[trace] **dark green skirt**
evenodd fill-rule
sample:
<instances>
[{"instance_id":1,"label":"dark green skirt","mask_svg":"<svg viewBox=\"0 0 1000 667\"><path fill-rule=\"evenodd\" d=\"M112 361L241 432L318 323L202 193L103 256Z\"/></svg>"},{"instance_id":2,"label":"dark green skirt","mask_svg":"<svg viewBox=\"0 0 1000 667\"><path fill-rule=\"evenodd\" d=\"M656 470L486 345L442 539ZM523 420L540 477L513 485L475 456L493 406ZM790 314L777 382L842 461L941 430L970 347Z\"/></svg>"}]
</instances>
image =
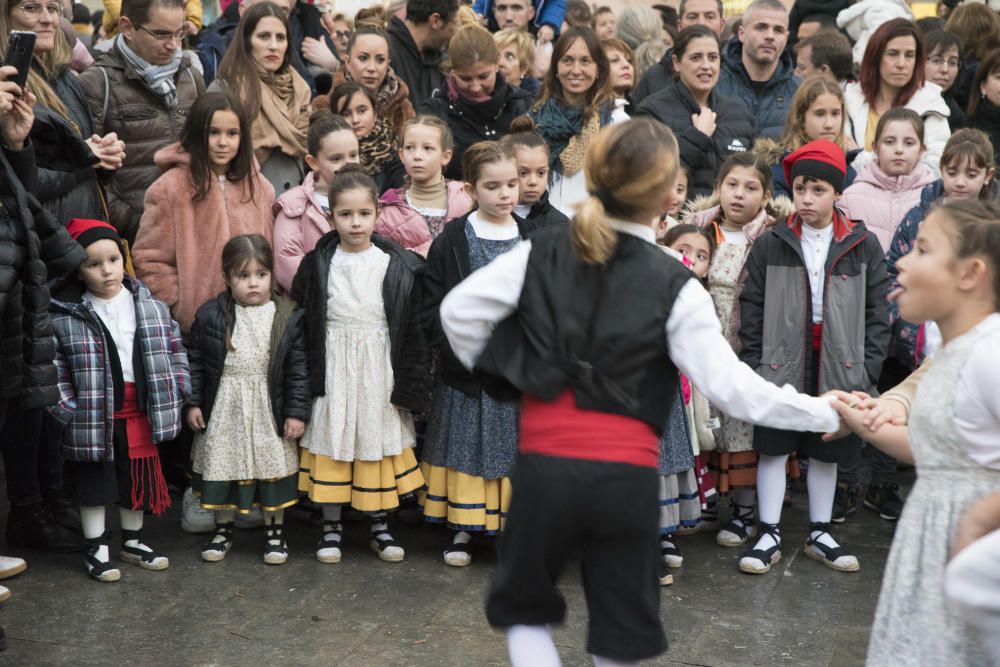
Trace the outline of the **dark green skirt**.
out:
<instances>
[{"instance_id":1,"label":"dark green skirt","mask_svg":"<svg viewBox=\"0 0 1000 667\"><path fill-rule=\"evenodd\" d=\"M264 480L205 481L198 473L193 473L192 488L195 494L200 497L200 503L203 508L214 510L235 510L244 514L249 513L255 506L267 511L277 511L298 503L299 497L297 473L278 479Z\"/></svg>"}]
</instances>

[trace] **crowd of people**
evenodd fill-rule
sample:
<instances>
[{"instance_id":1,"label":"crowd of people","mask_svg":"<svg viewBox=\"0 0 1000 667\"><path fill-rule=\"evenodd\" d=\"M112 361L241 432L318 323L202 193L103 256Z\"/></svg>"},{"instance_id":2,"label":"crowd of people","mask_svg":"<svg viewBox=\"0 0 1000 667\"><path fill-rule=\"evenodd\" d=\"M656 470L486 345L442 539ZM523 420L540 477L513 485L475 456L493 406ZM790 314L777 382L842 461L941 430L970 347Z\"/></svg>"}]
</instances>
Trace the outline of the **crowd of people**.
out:
<instances>
[{"instance_id":1,"label":"crowd of people","mask_svg":"<svg viewBox=\"0 0 1000 667\"><path fill-rule=\"evenodd\" d=\"M862 506L897 525L868 650L869 665L1000 663L997 559L1000 549L1000 398L989 385L1000 372L1000 210L996 165L1000 148L1000 12L983 3L943 1L938 17L915 20L905 1L743 1L737 15L720 0L681 0L678 7L592 7L583 0L417 0L343 8L329 1L222 0L218 20L204 26L201 0L109 0L92 21L59 0L10 0L0 15L0 50L13 30L35 33L29 71L0 67L0 440L9 502L5 548L84 552L85 573L100 583L121 580L120 562L156 572L171 563L141 532L180 497L183 531L206 534L201 560L220 562L234 546L236 529L264 526L263 563L287 562L286 509L304 508L317 533L315 559L337 564L348 517L368 521L371 550L385 563L406 559L392 524L399 511L448 527L443 563L468 567L474 542L499 536L499 564L487 605L488 622L506 630L513 664L558 665L548 626L566 615L555 581L573 554L582 551L595 665L630 664L666 650L658 594L683 564L683 535L711 531L720 547L738 549L733 570L763 576L783 557L781 517L790 479L803 479L810 500L805 555L838 572L857 572L863 563L834 530ZM916 465L918 480L904 503L896 477L897 461ZM24 559L3 556L0 580L25 570ZM864 447L871 447L871 477L863 491L858 469ZM119 549L113 549L109 506L117 506Z\"/></svg>"}]
</instances>

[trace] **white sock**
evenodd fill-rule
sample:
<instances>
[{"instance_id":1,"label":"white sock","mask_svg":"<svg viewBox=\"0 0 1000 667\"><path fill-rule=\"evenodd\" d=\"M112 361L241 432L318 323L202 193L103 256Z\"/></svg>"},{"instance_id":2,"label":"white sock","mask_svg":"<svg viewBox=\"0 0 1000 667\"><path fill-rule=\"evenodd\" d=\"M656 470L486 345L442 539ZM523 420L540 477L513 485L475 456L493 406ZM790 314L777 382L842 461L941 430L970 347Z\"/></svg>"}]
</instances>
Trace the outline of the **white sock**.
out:
<instances>
[{"instance_id":1,"label":"white sock","mask_svg":"<svg viewBox=\"0 0 1000 667\"><path fill-rule=\"evenodd\" d=\"M80 507L81 523L84 536L87 540L99 538L105 533L106 528L105 513L106 511L104 506L92 506L90 507ZM107 545L101 545L94 557L103 562L108 562L110 559L109 550Z\"/></svg>"},{"instance_id":2,"label":"white sock","mask_svg":"<svg viewBox=\"0 0 1000 667\"><path fill-rule=\"evenodd\" d=\"M322 513L324 521L328 521L334 523L340 523L341 521L343 506L335 504L324 504L322 507Z\"/></svg>"},{"instance_id":3,"label":"white sock","mask_svg":"<svg viewBox=\"0 0 1000 667\"><path fill-rule=\"evenodd\" d=\"M777 525L780 521L781 513L786 487L786 471L787 455L777 456L760 455L758 463L757 476L757 492L760 522ZM764 550L768 549L779 543L770 534L762 533L755 546Z\"/></svg>"},{"instance_id":4,"label":"white sock","mask_svg":"<svg viewBox=\"0 0 1000 667\"><path fill-rule=\"evenodd\" d=\"M271 511L263 510L263 514L265 521L265 526L267 527L271 525L273 519L273 523L278 526L282 526L284 517L284 509L280 509L275 511ZM278 539L268 539L268 544L275 546L280 546L282 540Z\"/></svg>"},{"instance_id":5,"label":"white sock","mask_svg":"<svg viewBox=\"0 0 1000 667\"><path fill-rule=\"evenodd\" d=\"M542 625L514 625L507 629L508 649L512 667L561 667L561 662L548 626Z\"/></svg>"},{"instance_id":6,"label":"white sock","mask_svg":"<svg viewBox=\"0 0 1000 667\"><path fill-rule=\"evenodd\" d=\"M380 542L392 540L391 534L388 533L387 519L387 512L373 512L368 514L370 521L370 530L374 538ZM376 531L387 531L376 536Z\"/></svg>"},{"instance_id":7,"label":"white sock","mask_svg":"<svg viewBox=\"0 0 1000 667\"><path fill-rule=\"evenodd\" d=\"M807 479L807 485L809 497L810 521L814 523L830 523L837 481L837 464L823 462L811 459ZM810 537L831 548L835 548L840 545L828 534L818 531L812 531Z\"/></svg>"},{"instance_id":8,"label":"white sock","mask_svg":"<svg viewBox=\"0 0 1000 667\"><path fill-rule=\"evenodd\" d=\"M216 526L227 524L234 522L237 512L234 510L214 510L214 515ZM220 534L216 534L211 541L214 543L222 543L226 541L225 537Z\"/></svg>"},{"instance_id":9,"label":"white sock","mask_svg":"<svg viewBox=\"0 0 1000 667\"><path fill-rule=\"evenodd\" d=\"M604 657L594 655L592 656L595 667L638 667L639 662L629 662L619 661Z\"/></svg>"},{"instance_id":10,"label":"white sock","mask_svg":"<svg viewBox=\"0 0 1000 667\"><path fill-rule=\"evenodd\" d=\"M142 529L143 523L143 512L131 510L119 507L119 512L120 522L122 530L138 531ZM138 548L145 551L153 551L148 546L135 539L125 540L125 545L134 548Z\"/></svg>"},{"instance_id":11,"label":"white sock","mask_svg":"<svg viewBox=\"0 0 1000 667\"><path fill-rule=\"evenodd\" d=\"M471 534L465 531L457 531L454 535L452 542L452 544L466 544L470 543L472 537Z\"/></svg>"},{"instance_id":12,"label":"white sock","mask_svg":"<svg viewBox=\"0 0 1000 667\"><path fill-rule=\"evenodd\" d=\"M675 548L674 535L670 534L671 535L661 535L660 542L661 548Z\"/></svg>"}]
</instances>

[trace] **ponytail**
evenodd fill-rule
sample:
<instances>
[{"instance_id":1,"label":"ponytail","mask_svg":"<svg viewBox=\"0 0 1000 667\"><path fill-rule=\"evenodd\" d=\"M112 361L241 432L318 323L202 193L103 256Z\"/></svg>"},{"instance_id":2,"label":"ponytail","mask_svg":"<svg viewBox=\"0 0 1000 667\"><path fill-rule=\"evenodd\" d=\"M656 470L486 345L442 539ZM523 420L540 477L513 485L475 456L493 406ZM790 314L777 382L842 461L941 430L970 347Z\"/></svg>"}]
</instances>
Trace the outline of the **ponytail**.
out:
<instances>
[{"instance_id":1,"label":"ponytail","mask_svg":"<svg viewBox=\"0 0 1000 667\"><path fill-rule=\"evenodd\" d=\"M598 265L607 262L615 250L617 242L617 232L608 222L604 204L596 195L592 195L581 204L574 217L571 233L578 257L586 264Z\"/></svg>"},{"instance_id":2,"label":"ponytail","mask_svg":"<svg viewBox=\"0 0 1000 667\"><path fill-rule=\"evenodd\" d=\"M615 251L618 235L607 218L612 217L630 220L649 211L650 204L675 188L678 166L678 145L672 132L664 125L648 118L638 118L606 127L591 141L586 154L584 170L589 198L579 206L572 222L571 234L578 257L585 263L594 265L606 263Z\"/></svg>"}]
</instances>

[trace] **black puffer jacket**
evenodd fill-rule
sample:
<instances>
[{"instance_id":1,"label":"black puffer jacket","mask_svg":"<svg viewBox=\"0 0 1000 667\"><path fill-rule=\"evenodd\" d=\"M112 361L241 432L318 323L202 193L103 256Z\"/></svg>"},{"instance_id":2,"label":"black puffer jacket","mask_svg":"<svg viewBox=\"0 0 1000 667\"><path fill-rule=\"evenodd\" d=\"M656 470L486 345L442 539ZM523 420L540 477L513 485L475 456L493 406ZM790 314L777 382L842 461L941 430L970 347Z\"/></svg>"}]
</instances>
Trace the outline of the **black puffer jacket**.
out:
<instances>
[{"instance_id":1,"label":"black puffer jacket","mask_svg":"<svg viewBox=\"0 0 1000 667\"><path fill-rule=\"evenodd\" d=\"M541 229L560 224L569 222L569 218L549 203L549 193L547 190L536 203L532 205L528 213L525 217L525 220L532 225L534 229Z\"/></svg>"},{"instance_id":2,"label":"black puffer jacket","mask_svg":"<svg viewBox=\"0 0 1000 667\"><path fill-rule=\"evenodd\" d=\"M968 127L980 130L988 136L993 146L995 158L1000 156L1000 108L992 104L989 100L984 98L980 100L974 115L968 118Z\"/></svg>"},{"instance_id":3,"label":"black puffer jacket","mask_svg":"<svg viewBox=\"0 0 1000 667\"><path fill-rule=\"evenodd\" d=\"M71 218L106 219L99 191L98 172L95 168L99 161L84 141L94 135L94 127L82 87L68 68L60 68L50 83L70 114L68 119L54 110L37 105L35 109L36 119L31 131L31 139L34 144L39 172L38 198L59 223L66 225Z\"/></svg>"},{"instance_id":4,"label":"black puffer jacket","mask_svg":"<svg viewBox=\"0 0 1000 667\"><path fill-rule=\"evenodd\" d=\"M672 86L645 99L636 112L637 116L650 116L670 127L677 137L682 159L692 172L689 184L689 198L710 194L714 189L716 177L724 161L732 154L749 150L753 146L754 119L739 101L711 93L708 106L716 113L716 128L713 136L709 137L693 126L692 115L700 112L700 108L685 85L679 81Z\"/></svg>"},{"instance_id":5,"label":"black puffer jacket","mask_svg":"<svg viewBox=\"0 0 1000 667\"><path fill-rule=\"evenodd\" d=\"M532 96L520 88L508 85L502 75L498 73L493 93L490 99L481 103L469 102L460 96L454 101L450 100L446 90L438 89L418 107L418 113L440 117L451 128L454 138L453 155L444 173L447 179L462 180L462 156L468 147L479 141L498 140L507 134L513 119L528 112L533 102Z\"/></svg>"},{"instance_id":6,"label":"black puffer jacket","mask_svg":"<svg viewBox=\"0 0 1000 667\"><path fill-rule=\"evenodd\" d=\"M48 279L67 274L76 269L86 257L83 250L25 188L32 189L37 185L34 152L30 145L21 151L0 151L0 199L4 205L0 213L0 399L21 397L23 409L39 408L55 403L59 398L56 370L53 364L55 353L52 325L48 309L49 298Z\"/></svg>"},{"instance_id":7,"label":"black puffer jacket","mask_svg":"<svg viewBox=\"0 0 1000 667\"><path fill-rule=\"evenodd\" d=\"M419 413L424 410L430 389L430 355L425 336L420 324L420 309L422 289L420 274L423 269L423 261L418 255L376 234L372 239L373 244L391 257L381 288L390 338L390 353L394 382L390 399L395 406ZM326 344L326 319L329 267L340 240L338 232L332 231L323 236L312 251L306 254L293 281L291 296L305 308L305 326L312 396L325 396Z\"/></svg>"},{"instance_id":8,"label":"black puffer jacket","mask_svg":"<svg viewBox=\"0 0 1000 667\"><path fill-rule=\"evenodd\" d=\"M447 223L441 233L434 241L429 249L423 278L424 296L422 320L430 345L441 352L441 380L446 384L467 394L474 396L484 389L490 380L478 372L469 372L453 354L442 327L439 313L441 304L447 293L472 273L465 227L469 213ZM525 238L537 229L535 224L515 216L521 238Z\"/></svg>"},{"instance_id":9,"label":"black puffer jacket","mask_svg":"<svg viewBox=\"0 0 1000 667\"><path fill-rule=\"evenodd\" d=\"M272 325L269 352L268 387L275 424L279 435L283 435L283 425L286 417L309 421L312 404L304 339L303 312L287 299L275 297L276 311ZM188 340L188 357L191 372L192 392L186 404L201 408L206 421L210 418L228 352L226 310L230 312L230 318L235 318L235 306L226 293L222 293L218 297L203 304L197 312Z\"/></svg>"}]
</instances>

